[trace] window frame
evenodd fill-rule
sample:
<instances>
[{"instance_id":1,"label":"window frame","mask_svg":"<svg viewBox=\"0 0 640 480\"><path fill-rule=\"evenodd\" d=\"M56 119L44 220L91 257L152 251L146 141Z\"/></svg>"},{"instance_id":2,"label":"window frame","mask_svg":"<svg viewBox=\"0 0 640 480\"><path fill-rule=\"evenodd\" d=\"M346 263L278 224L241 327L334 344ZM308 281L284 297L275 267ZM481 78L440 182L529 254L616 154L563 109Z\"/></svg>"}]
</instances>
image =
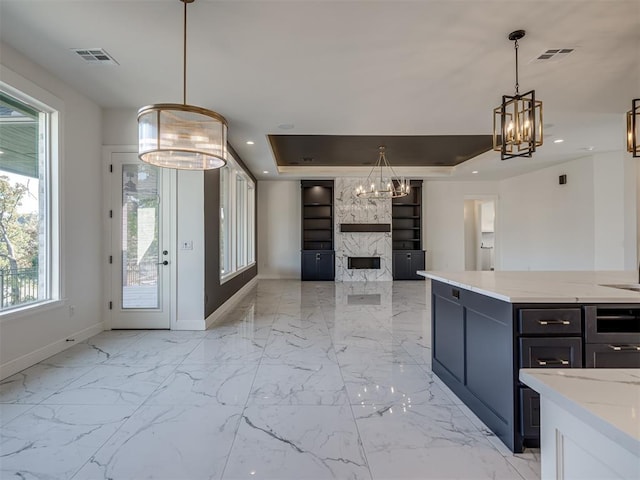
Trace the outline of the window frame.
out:
<instances>
[{"instance_id":1,"label":"window frame","mask_svg":"<svg viewBox=\"0 0 640 480\"><path fill-rule=\"evenodd\" d=\"M241 273L251 268L256 264L255 241L255 182L250 176L235 160L230 154L226 166L221 169L220 178L220 197L221 201L220 214L224 211L230 222L224 224L228 227L227 232L220 230L220 284L223 284ZM225 255L229 255L228 264L230 268L229 272L222 273L222 268L225 264ZM229 251L222 249L223 234L228 239ZM228 208L224 209L222 191L226 192L226 199L228 203ZM227 180L227 187L225 191L222 182ZM226 169L227 174L222 173Z\"/></svg>"},{"instance_id":2,"label":"window frame","mask_svg":"<svg viewBox=\"0 0 640 480\"><path fill-rule=\"evenodd\" d=\"M62 268L64 264L63 217L60 207L61 203L60 194L64 190L61 159L63 131L64 104L60 99L23 77L2 65L2 81L0 81L0 90L4 94L12 97L44 114L46 129L41 133L43 142L39 142L38 149L43 158L43 178L38 180L44 182L45 186L42 200L46 218L44 219L47 239L43 252L47 259L44 282L48 294L41 300L0 310L0 322L45 312L64 304L65 290ZM43 143L45 148L40 149Z\"/></svg>"}]
</instances>

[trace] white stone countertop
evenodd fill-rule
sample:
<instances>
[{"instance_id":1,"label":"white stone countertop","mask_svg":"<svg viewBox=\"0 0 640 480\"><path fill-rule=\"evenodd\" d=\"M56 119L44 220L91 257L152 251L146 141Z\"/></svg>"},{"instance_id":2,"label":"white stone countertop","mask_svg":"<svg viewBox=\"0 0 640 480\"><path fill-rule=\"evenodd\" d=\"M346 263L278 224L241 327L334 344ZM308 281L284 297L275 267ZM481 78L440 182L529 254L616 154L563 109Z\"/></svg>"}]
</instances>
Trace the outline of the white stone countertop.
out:
<instances>
[{"instance_id":1,"label":"white stone countertop","mask_svg":"<svg viewBox=\"0 0 640 480\"><path fill-rule=\"evenodd\" d=\"M536 391L570 412L578 418L633 454L638 455L640 451L640 369L521 369L519 375L521 381Z\"/></svg>"},{"instance_id":2,"label":"white stone countertop","mask_svg":"<svg viewBox=\"0 0 640 480\"><path fill-rule=\"evenodd\" d=\"M440 272L436 271L417 271L419 275L511 303L640 303L640 292L602 286L604 284L623 284L638 283L638 272L630 271L489 271Z\"/></svg>"}]
</instances>

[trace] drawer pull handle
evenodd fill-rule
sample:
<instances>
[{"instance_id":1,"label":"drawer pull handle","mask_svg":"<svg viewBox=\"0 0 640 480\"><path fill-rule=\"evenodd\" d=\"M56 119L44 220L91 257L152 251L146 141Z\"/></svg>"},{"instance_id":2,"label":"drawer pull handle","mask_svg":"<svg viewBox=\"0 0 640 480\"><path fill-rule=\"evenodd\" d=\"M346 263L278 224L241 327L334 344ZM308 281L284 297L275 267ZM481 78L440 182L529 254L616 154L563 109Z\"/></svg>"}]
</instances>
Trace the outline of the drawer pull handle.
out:
<instances>
[{"instance_id":1,"label":"drawer pull handle","mask_svg":"<svg viewBox=\"0 0 640 480\"><path fill-rule=\"evenodd\" d=\"M560 359L537 359L537 361L540 366L553 365L569 365L570 362L566 360Z\"/></svg>"},{"instance_id":2,"label":"drawer pull handle","mask_svg":"<svg viewBox=\"0 0 640 480\"><path fill-rule=\"evenodd\" d=\"M539 325L570 325L570 321L564 320L538 320Z\"/></svg>"},{"instance_id":3,"label":"drawer pull handle","mask_svg":"<svg viewBox=\"0 0 640 480\"><path fill-rule=\"evenodd\" d=\"M609 348L613 349L615 351L640 351L640 345L609 345Z\"/></svg>"}]
</instances>

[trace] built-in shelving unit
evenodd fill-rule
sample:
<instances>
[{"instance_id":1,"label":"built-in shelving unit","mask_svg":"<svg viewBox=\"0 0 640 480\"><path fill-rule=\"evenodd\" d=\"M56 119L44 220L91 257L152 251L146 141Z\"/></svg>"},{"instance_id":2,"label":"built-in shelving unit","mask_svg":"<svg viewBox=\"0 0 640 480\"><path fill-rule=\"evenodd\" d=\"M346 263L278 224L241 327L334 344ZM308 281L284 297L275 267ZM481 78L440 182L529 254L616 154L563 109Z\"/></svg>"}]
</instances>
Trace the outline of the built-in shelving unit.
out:
<instances>
[{"instance_id":1,"label":"built-in shelving unit","mask_svg":"<svg viewBox=\"0 0 640 480\"><path fill-rule=\"evenodd\" d=\"M333 180L302 180L301 185L302 219L301 280L335 280L334 254L333 190L334 186Z\"/></svg>"},{"instance_id":2,"label":"built-in shelving unit","mask_svg":"<svg viewBox=\"0 0 640 480\"><path fill-rule=\"evenodd\" d=\"M416 274L416 270L425 270L425 253L422 249L422 180L410 180L411 189L408 196L392 199L392 238L393 260L393 279L398 280L423 280L424 278Z\"/></svg>"}]
</instances>

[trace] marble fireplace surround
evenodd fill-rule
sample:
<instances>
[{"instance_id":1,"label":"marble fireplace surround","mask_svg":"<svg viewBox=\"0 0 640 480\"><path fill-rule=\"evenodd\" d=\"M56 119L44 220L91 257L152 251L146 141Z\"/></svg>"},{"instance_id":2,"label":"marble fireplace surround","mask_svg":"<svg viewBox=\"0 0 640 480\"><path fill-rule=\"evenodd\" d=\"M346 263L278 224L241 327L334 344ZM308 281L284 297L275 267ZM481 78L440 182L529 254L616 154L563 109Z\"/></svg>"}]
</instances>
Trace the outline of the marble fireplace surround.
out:
<instances>
[{"instance_id":1,"label":"marble fireplace surround","mask_svg":"<svg viewBox=\"0 0 640 480\"><path fill-rule=\"evenodd\" d=\"M390 230L391 220L391 199L364 199L356 197L354 193L356 188L363 182L364 178L336 178L334 184L335 275L335 281L392 281L392 240L390 231L344 231L342 230L361 230L367 228L354 226L365 224L386 224ZM348 257L380 257L380 269L348 268ZM342 225L354 225L344 229ZM383 227L373 227L373 229L387 229Z\"/></svg>"}]
</instances>

